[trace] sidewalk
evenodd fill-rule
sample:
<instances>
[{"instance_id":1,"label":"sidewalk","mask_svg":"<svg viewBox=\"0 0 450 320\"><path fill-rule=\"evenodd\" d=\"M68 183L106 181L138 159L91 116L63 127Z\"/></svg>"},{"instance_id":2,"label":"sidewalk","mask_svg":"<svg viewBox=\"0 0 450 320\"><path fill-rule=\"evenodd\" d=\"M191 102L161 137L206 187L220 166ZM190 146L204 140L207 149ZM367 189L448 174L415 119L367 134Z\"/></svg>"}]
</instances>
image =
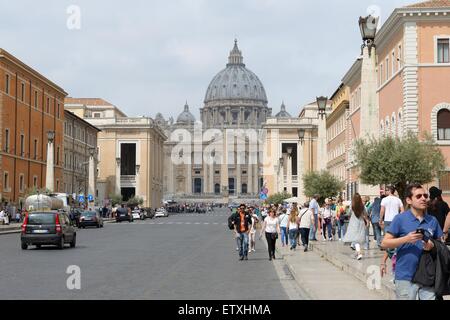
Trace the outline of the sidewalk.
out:
<instances>
[{"instance_id":1,"label":"sidewalk","mask_svg":"<svg viewBox=\"0 0 450 320\"><path fill-rule=\"evenodd\" d=\"M381 261L384 254L376 245L376 241L371 238L369 250L362 250L363 258L360 260L356 260L355 251L351 249L350 244L346 245L339 241L314 241L310 244L312 251L319 255L326 260L341 270L351 275L365 284L370 282L369 277L373 278L376 271L378 274ZM392 264L389 258L386 263L387 265L387 274L381 280L380 284L381 288L377 291L383 295L384 299L396 299L395 290L395 286L393 281L394 277L392 271Z\"/></svg>"},{"instance_id":2,"label":"sidewalk","mask_svg":"<svg viewBox=\"0 0 450 320\"><path fill-rule=\"evenodd\" d=\"M343 271L343 269L329 262L317 249L314 251L303 252L303 247L297 247L297 251L290 251L289 246L283 247L278 239L277 242L276 254L278 258L284 259L290 271L300 287L307 292L311 299L318 300L379 300L388 299L383 294L381 290L370 290L367 286L366 281L362 282L352 274Z\"/></svg>"},{"instance_id":3,"label":"sidewalk","mask_svg":"<svg viewBox=\"0 0 450 320\"><path fill-rule=\"evenodd\" d=\"M317 282L325 289L319 292L318 299L334 299L343 300L348 299L352 300L373 299L396 300L394 278L392 271L392 264L390 259L387 260L387 274L378 283L379 289L375 289L375 282L375 278L379 279L379 268L384 252L379 249L376 245L376 241L371 236L370 246L369 250L363 250L363 257L360 261L356 260L355 253L349 246L339 241L316 241L310 242L310 250L307 252L303 252L303 247L298 247L295 252L289 250L289 246L283 248L279 240L277 242L277 252L280 257L283 257L296 280L306 291L310 291L307 287L313 287L317 291ZM450 300L450 296L445 296L443 300ZM329 265L328 269L323 266L323 262ZM370 283L374 289L369 289ZM331 293L338 292L338 294Z\"/></svg>"}]
</instances>

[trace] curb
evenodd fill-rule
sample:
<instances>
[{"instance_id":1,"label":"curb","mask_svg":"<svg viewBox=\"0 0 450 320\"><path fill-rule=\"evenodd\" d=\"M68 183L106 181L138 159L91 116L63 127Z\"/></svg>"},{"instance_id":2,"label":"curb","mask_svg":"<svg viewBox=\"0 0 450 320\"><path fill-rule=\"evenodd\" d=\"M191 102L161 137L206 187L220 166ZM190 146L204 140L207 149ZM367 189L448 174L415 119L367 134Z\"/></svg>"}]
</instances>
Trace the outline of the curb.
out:
<instances>
[{"instance_id":1,"label":"curb","mask_svg":"<svg viewBox=\"0 0 450 320\"><path fill-rule=\"evenodd\" d=\"M278 256L282 257L283 261L284 261L293 277L301 289L301 290L305 292L307 296L307 300L319 300L312 291L309 287L305 286L305 285L301 280L301 279L297 274L294 267L289 262L285 257L286 255L282 253L280 249L277 246L275 249Z\"/></svg>"},{"instance_id":2,"label":"curb","mask_svg":"<svg viewBox=\"0 0 450 320\"><path fill-rule=\"evenodd\" d=\"M365 271L359 269L353 265L338 258L339 253L336 255L330 254L325 250L324 250L319 246L314 245L316 244L310 244L312 249L311 251L314 251L327 261L329 262L341 270L351 275L358 280L366 284L368 283L369 277ZM395 300L396 298L395 289L392 283L387 280L384 277L381 281L381 289L376 289L376 291L380 293L384 297L391 300Z\"/></svg>"}]
</instances>

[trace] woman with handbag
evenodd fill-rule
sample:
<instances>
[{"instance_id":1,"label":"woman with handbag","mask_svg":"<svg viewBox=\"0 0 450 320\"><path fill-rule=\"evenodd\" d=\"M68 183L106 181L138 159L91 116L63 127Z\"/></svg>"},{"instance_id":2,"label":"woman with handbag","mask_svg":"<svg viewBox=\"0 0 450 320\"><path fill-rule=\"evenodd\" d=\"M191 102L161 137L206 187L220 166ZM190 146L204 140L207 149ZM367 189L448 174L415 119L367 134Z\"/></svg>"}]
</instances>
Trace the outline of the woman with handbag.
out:
<instances>
[{"instance_id":1,"label":"woman with handbag","mask_svg":"<svg viewBox=\"0 0 450 320\"><path fill-rule=\"evenodd\" d=\"M263 224L259 237L261 240L263 232L265 232L266 238L268 244L269 260L275 259L275 251L276 241L280 232L280 226L278 218L276 216L276 209L271 209L269 212L269 216L266 217Z\"/></svg>"}]
</instances>

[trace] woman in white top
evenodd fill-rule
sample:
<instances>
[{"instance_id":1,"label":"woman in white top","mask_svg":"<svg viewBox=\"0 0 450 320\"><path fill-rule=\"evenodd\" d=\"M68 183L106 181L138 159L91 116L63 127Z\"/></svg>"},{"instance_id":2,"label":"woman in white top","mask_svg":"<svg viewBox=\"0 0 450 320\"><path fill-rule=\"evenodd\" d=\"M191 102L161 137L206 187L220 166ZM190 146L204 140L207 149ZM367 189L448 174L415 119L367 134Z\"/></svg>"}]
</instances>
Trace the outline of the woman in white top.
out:
<instances>
[{"instance_id":1,"label":"woman in white top","mask_svg":"<svg viewBox=\"0 0 450 320\"><path fill-rule=\"evenodd\" d=\"M357 192L352 199L351 215L347 231L344 237L343 242L352 242L357 252L357 260L360 260L362 258L361 249L361 245L365 240L366 231L366 227L369 222L367 213L361 197Z\"/></svg>"},{"instance_id":2,"label":"woman in white top","mask_svg":"<svg viewBox=\"0 0 450 320\"><path fill-rule=\"evenodd\" d=\"M266 238L268 244L269 260L275 259L275 250L276 240L278 237L279 232L280 234L280 226L278 218L276 216L276 209L271 209L269 212L269 216L265 218L262 229L261 228L260 238L262 237L262 233L265 232Z\"/></svg>"},{"instance_id":3,"label":"woman in white top","mask_svg":"<svg viewBox=\"0 0 450 320\"><path fill-rule=\"evenodd\" d=\"M282 209L281 213L278 218L279 220L281 232L281 237L282 247L287 246L288 244L288 230L287 228L289 217L286 212L286 209Z\"/></svg>"}]
</instances>

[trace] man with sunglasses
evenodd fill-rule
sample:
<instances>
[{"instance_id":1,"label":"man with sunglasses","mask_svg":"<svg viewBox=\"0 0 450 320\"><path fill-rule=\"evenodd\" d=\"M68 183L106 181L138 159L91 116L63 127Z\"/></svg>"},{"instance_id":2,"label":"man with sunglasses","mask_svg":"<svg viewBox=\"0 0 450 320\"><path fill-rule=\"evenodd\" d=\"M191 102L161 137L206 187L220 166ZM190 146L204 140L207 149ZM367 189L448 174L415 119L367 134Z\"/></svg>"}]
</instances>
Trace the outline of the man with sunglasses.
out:
<instances>
[{"instance_id":1,"label":"man with sunglasses","mask_svg":"<svg viewBox=\"0 0 450 320\"><path fill-rule=\"evenodd\" d=\"M382 242L382 247L386 249L397 249L397 259L395 271L395 281L397 298L401 300L415 300L418 298L421 300L435 300L436 296L433 288L421 286L412 282L415 273L421 256L423 251L431 251L434 246L433 242L428 239L425 243L424 238L436 239L440 239L443 234L442 230L436 218L427 213L428 195L423 187L419 184L412 184L407 187L406 192L406 200L411 209L401 214L397 215L392 222Z\"/></svg>"}]
</instances>

